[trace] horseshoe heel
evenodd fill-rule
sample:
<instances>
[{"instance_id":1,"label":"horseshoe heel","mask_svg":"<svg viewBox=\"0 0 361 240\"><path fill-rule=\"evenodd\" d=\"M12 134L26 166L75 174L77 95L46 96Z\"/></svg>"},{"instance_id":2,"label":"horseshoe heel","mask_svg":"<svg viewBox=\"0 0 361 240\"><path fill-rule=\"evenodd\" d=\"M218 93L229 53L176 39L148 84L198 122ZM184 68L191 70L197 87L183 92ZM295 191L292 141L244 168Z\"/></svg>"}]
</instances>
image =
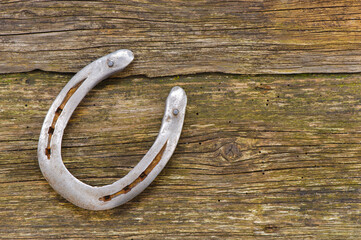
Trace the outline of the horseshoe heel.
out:
<instances>
[{"instance_id":1,"label":"horseshoe heel","mask_svg":"<svg viewBox=\"0 0 361 240\"><path fill-rule=\"evenodd\" d=\"M159 133L153 145L142 159L126 176L111 184L99 187L94 187L84 183L73 176L64 165L61 155L61 144L64 130L74 110L89 91L102 80L115 73L122 70L131 63L134 57L132 52L128 50L118 50L93 62L85 67L80 71L69 81L56 98L49 110L44 121L39 139L38 150L38 159L41 171L48 182L57 192L69 201L78 206L86 209L95 210L104 210L113 208L122 204L130 200L139 194L152 182L165 166L172 155L175 149L179 139L184 121L187 98L183 89L179 87L175 87L171 90L166 102L165 112Z\"/></svg>"}]
</instances>

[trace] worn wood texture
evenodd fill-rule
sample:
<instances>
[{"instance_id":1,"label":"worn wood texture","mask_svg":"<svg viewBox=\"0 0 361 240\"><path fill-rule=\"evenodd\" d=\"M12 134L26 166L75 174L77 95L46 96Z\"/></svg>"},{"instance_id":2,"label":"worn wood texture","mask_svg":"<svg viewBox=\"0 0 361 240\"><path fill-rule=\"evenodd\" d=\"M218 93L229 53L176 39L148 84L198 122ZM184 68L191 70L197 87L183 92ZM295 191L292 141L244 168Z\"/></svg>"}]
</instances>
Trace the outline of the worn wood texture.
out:
<instances>
[{"instance_id":1,"label":"worn wood texture","mask_svg":"<svg viewBox=\"0 0 361 240\"><path fill-rule=\"evenodd\" d=\"M84 182L94 185L109 184L125 174L137 163L150 147L158 132L163 114L164 102L170 89L177 84L186 90L189 100L183 133L175 153L161 175L140 195L131 202L109 211L95 212L81 209L71 204L55 193L42 176L38 166L36 152L39 132L48 107L71 76L38 71L25 74L0 74L0 239L232 239L359 239L361 232L361 143L361 120L360 109L361 75L318 75L250 76L209 74L149 79L144 77L115 78L106 80L89 93L76 110L65 132L62 153L66 165L73 174Z\"/></svg>"},{"instance_id":2,"label":"worn wood texture","mask_svg":"<svg viewBox=\"0 0 361 240\"><path fill-rule=\"evenodd\" d=\"M95 59L117 49L126 48L133 50L136 57L135 63L123 75L165 76L205 72L240 73L245 74L272 73L316 73L361 72L361 2L356 0L311 0L253 0L236 0L154 1L133 0L127 1L25 1L3 0L0 4L0 73L23 72L36 69L59 72L76 72L85 65Z\"/></svg>"}]
</instances>

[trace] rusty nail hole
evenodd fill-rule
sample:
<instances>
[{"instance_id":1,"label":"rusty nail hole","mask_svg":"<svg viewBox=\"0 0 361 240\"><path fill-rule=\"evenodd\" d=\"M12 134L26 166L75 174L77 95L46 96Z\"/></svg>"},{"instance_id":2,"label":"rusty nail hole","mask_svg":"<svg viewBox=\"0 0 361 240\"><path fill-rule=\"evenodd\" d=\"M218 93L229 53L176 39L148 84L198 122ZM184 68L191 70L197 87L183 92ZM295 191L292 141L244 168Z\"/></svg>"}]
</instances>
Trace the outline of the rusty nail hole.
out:
<instances>
[{"instance_id":1,"label":"rusty nail hole","mask_svg":"<svg viewBox=\"0 0 361 240\"><path fill-rule=\"evenodd\" d=\"M62 110L62 108L58 107L56 111L56 113L61 114Z\"/></svg>"},{"instance_id":2,"label":"rusty nail hole","mask_svg":"<svg viewBox=\"0 0 361 240\"><path fill-rule=\"evenodd\" d=\"M126 186L121 190L125 192L123 193L127 193L132 190L131 186L129 185Z\"/></svg>"},{"instance_id":3,"label":"rusty nail hole","mask_svg":"<svg viewBox=\"0 0 361 240\"><path fill-rule=\"evenodd\" d=\"M104 202L105 201L107 201L111 200L111 196L109 195L107 195L103 197Z\"/></svg>"},{"instance_id":4,"label":"rusty nail hole","mask_svg":"<svg viewBox=\"0 0 361 240\"><path fill-rule=\"evenodd\" d=\"M53 127L49 127L48 134L53 134L54 132L54 128Z\"/></svg>"},{"instance_id":5,"label":"rusty nail hole","mask_svg":"<svg viewBox=\"0 0 361 240\"><path fill-rule=\"evenodd\" d=\"M45 154L47 155L48 159L50 159L51 152L51 148L49 147L48 146L45 150Z\"/></svg>"},{"instance_id":6,"label":"rusty nail hole","mask_svg":"<svg viewBox=\"0 0 361 240\"><path fill-rule=\"evenodd\" d=\"M147 174L143 172L140 174L140 178L143 179L148 176L147 175Z\"/></svg>"}]
</instances>

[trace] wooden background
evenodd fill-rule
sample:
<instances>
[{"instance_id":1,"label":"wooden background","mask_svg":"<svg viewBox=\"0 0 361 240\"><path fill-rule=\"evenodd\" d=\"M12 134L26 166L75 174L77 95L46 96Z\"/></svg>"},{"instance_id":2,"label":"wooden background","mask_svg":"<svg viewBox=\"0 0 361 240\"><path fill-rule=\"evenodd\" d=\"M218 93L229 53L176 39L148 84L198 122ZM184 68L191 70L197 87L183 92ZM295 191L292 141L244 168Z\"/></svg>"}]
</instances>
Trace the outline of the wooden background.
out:
<instances>
[{"instance_id":1,"label":"wooden background","mask_svg":"<svg viewBox=\"0 0 361 240\"><path fill-rule=\"evenodd\" d=\"M361 94L361 2L354 0L280 0L224 1L212 0L180 1L139 0L123 1L28 1L3 0L0 6L0 239L256 239L360 239L361 233ZM120 48L132 49L136 60L125 72L103 82L90 92L76 110L65 132L62 152L64 161L69 170L82 181L97 186L111 183L127 173L142 158L154 141L160 126L166 97L172 87L178 85L186 90L188 97L187 115L178 147L167 166L150 187L129 203L108 211L97 212L80 209L60 197L43 178L37 163L37 141L46 112L57 95L74 73L97 58Z\"/></svg>"}]
</instances>

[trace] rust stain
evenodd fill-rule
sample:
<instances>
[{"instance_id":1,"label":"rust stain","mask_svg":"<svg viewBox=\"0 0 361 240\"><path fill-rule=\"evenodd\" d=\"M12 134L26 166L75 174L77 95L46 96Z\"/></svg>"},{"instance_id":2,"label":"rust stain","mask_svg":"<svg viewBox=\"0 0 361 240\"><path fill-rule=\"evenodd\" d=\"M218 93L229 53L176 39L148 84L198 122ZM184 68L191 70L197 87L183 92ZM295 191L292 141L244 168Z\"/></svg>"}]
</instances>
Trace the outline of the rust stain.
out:
<instances>
[{"instance_id":1,"label":"rust stain","mask_svg":"<svg viewBox=\"0 0 361 240\"><path fill-rule=\"evenodd\" d=\"M129 192L136 186L146 178L149 174L155 167L160 161L166 148L167 144L167 142L166 142L160 151L146 169L140 174L136 180L135 180L130 184L126 186L121 190L113 194L109 195L99 198L100 201L105 201L103 202L109 201L115 197L121 195L121 194L125 194Z\"/></svg>"},{"instance_id":2,"label":"rust stain","mask_svg":"<svg viewBox=\"0 0 361 240\"><path fill-rule=\"evenodd\" d=\"M54 133L56 123L66 104L70 98L82 84L86 79L84 79L78 83L73 87L69 90L64 99L60 105L55 112L55 114L51 125L49 128L48 133L49 135L48 140L47 147L45 150L45 154L46 154L48 159L50 159L51 151L50 145L53 133Z\"/></svg>"}]
</instances>

